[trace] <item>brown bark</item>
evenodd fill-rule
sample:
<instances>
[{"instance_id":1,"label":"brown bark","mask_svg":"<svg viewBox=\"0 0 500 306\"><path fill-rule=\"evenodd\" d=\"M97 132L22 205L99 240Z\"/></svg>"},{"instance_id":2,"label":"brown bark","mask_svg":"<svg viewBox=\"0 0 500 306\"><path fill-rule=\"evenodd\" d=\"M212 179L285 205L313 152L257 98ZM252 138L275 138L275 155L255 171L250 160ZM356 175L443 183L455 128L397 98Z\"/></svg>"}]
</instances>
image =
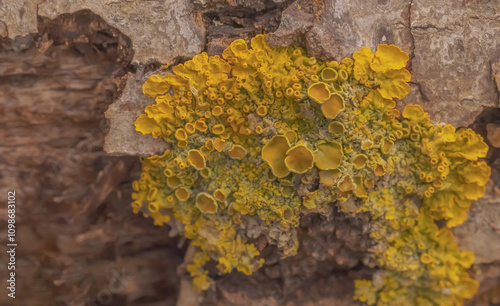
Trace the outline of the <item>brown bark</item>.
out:
<instances>
[{"instance_id":1,"label":"brown bark","mask_svg":"<svg viewBox=\"0 0 500 306\"><path fill-rule=\"evenodd\" d=\"M109 157L102 151L103 141L108 126L103 113L121 91L123 74L135 67L128 66L132 53L129 40L106 24L97 16L87 11L58 17L55 21L39 19L38 33L14 40L2 39L0 50L0 132L0 169L1 193L6 200L8 190L16 191L17 250L16 263L17 281L16 300L9 299L4 285L0 295L0 305L60 305L81 305L85 303L106 305L141 305L138 301L151 299L163 305L175 303L178 285L176 265L182 261L182 249L177 249L177 240L168 236L168 231L155 227L141 216L131 214L130 205L131 180L140 173L138 158ZM6 212L2 209L1 236L6 237ZM1 275L7 275L7 265L1 264Z\"/></svg>"}]
</instances>

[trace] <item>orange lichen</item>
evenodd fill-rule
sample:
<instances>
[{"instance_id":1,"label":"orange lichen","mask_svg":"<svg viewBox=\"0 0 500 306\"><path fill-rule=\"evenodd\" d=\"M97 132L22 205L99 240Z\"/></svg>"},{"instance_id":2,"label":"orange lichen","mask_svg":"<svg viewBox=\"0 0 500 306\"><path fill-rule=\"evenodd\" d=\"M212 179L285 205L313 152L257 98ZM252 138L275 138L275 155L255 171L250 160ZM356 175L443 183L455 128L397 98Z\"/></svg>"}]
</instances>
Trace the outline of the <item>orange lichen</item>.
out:
<instances>
[{"instance_id":1,"label":"orange lichen","mask_svg":"<svg viewBox=\"0 0 500 306\"><path fill-rule=\"evenodd\" d=\"M198 131L203 132L207 131L208 127L204 120L200 119L194 123L194 126Z\"/></svg>"},{"instance_id":2,"label":"orange lichen","mask_svg":"<svg viewBox=\"0 0 500 306\"><path fill-rule=\"evenodd\" d=\"M205 146L209 152L212 152L214 149L214 143L213 139L207 139L205 143Z\"/></svg>"}]
</instances>

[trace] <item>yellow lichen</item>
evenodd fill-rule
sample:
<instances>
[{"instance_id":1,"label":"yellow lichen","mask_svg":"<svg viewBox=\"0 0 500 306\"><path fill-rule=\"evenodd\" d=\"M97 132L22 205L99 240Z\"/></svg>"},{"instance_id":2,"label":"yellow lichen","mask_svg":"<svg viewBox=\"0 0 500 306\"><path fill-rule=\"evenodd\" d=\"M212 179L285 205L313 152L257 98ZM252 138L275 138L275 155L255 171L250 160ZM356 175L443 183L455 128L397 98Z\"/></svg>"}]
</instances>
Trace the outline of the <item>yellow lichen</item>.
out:
<instances>
[{"instance_id":1,"label":"yellow lichen","mask_svg":"<svg viewBox=\"0 0 500 306\"><path fill-rule=\"evenodd\" d=\"M408 60L409 60L409 56L398 47L393 45L380 44L377 48L374 59L370 65L371 69L376 72L386 72L390 70L400 70L405 67Z\"/></svg>"},{"instance_id":2,"label":"yellow lichen","mask_svg":"<svg viewBox=\"0 0 500 306\"><path fill-rule=\"evenodd\" d=\"M334 93L336 94L331 94L330 97L323 101L322 110L324 116L329 119L335 119L339 113L340 112L345 109L344 99L341 95Z\"/></svg>"},{"instance_id":3,"label":"yellow lichen","mask_svg":"<svg viewBox=\"0 0 500 306\"><path fill-rule=\"evenodd\" d=\"M184 201L188 200L189 196L191 192L191 190L187 188L182 187L175 190L175 194L176 198L180 201Z\"/></svg>"},{"instance_id":4,"label":"yellow lichen","mask_svg":"<svg viewBox=\"0 0 500 306\"><path fill-rule=\"evenodd\" d=\"M379 45L374 55L369 48L365 47L361 48L361 50L354 53L353 58L355 59L354 70L354 75L356 79L364 84L368 84L372 80L374 85L378 85L377 90L384 98L389 99L396 98L401 99L409 93L410 87L408 83L411 77L410 73L404 68L409 58L407 54L394 45Z\"/></svg>"},{"instance_id":5,"label":"yellow lichen","mask_svg":"<svg viewBox=\"0 0 500 306\"><path fill-rule=\"evenodd\" d=\"M312 98L315 101L321 104L327 99L328 99L330 95L330 91L328 88L327 84L326 84L322 82L318 82L311 85L308 89L308 96Z\"/></svg>"},{"instance_id":6,"label":"yellow lichen","mask_svg":"<svg viewBox=\"0 0 500 306\"><path fill-rule=\"evenodd\" d=\"M217 152L222 152L224 150L225 144L226 141L220 138L216 138L214 142L214 146L215 150L219 151Z\"/></svg>"},{"instance_id":7,"label":"yellow lichen","mask_svg":"<svg viewBox=\"0 0 500 306\"><path fill-rule=\"evenodd\" d=\"M373 169L375 176L383 176L385 174L386 170L384 164L385 163L376 163L374 169Z\"/></svg>"},{"instance_id":8,"label":"yellow lichen","mask_svg":"<svg viewBox=\"0 0 500 306\"><path fill-rule=\"evenodd\" d=\"M391 151L390 150L394 144L394 141L393 141L389 139L383 139L381 143L381 151L383 154L387 154Z\"/></svg>"},{"instance_id":9,"label":"yellow lichen","mask_svg":"<svg viewBox=\"0 0 500 306\"><path fill-rule=\"evenodd\" d=\"M196 201L196 207L203 213L213 214L213 213L217 212L218 207L217 203L213 197L207 193L203 192L201 192L197 194Z\"/></svg>"},{"instance_id":10,"label":"yellow lichen","mask_svg":"<svg viewBox=\"0 0 500 306\"><path fill-rule=\"evenodd\" d=\"M214 191L214 197L217 201L222 202L224 202L225 201L227 197L228 191L226 191L222 189L218 189Z\"/></svg>"},{"instance_id":11,"label":"yellow lichen","mask_svg":"<svg viewBox=\"0 0 500 306\"><path fill-rule=\"evenodd\" d=\"M279 135L275 135L262 149L262 159L268 163L273 173L276 177L280 178L284 177L290 173L289 169L286 167L285 160L287 156L287 152L290 148L288 140L285 136Z\"/></svg>"},{"instance_id":12,"label":"yellow lichen","mask_svg":"<svg viewBox=\"0 0 500 306\"><path fill-rule=\"evenodd\" d=\"M264 117L267 113L267 107L265 105L261 105L259 106L258 106L256 110L256 114L262 117Z\"/></svg>"},{"instance_id":13,"label":"yellow lichen","mask_svg":"<svg viewBox=\"0 0 500 306\"><path fill-rule=\"evenodd\" d=\"M288 169L292 172L301 174L313 168L313 155L311 151L307 147L303 145L298 145L289 149L286 153L285 164Z\"/></svg>"},{"instance_id":14,"label":"yellow lichen","mask_svg":"<svg viewBox=\"0 0 500 306\"><path fill-rule=\"evenodd\" d=\"M338 135L343 134L345 130L345 127L343 123L335 121L332 121L328 126L328 132L333 134Z\"/></svg>"},{"instance_id":15,"label":"yellow lichen","mask_svg":"<svg viewBox=\"0 0 500 306\"><path fill-rule=\"evenodd\" d=\"M326 68L324 68L321 73L321 79L325 82L332 82L336 81L338 77L338 73L335 69L328 67Z\"/></svg>"},{"instance_id":16,"label":"yellow lichen","mask_svg":"<svg viewBox=\"0 0 500 306\"><path fill-rule=\"evenodd\" d=\"M330 170L338 168L342 160L343 154L342 150L342 146L339 142L335 141L329 142L321 142L317 143L316 147L317 149L314 153L314 160L317 167L322 170Z\"/></svg>"},{"instance_id":17,"label":"yellow lichen","mask_svg":"<svg viewBox=\"0 0 500 306\"><path fill-rule=\"evenodd\" d=\"M339 180L338 186L341 191L344 192L352 191L355 187L353 183L353 181L349 175L346 175L340 182Z\"/></svg>"},{"instance_id":18,"label":"yellow lichen","mask_svg":"<svg viewBox=\"0 0 500 306\"><path fill-rule=\"evenodd\" d=\"M240 145L234 145L229 149L228 153L231 158L236 159L243 159L247 153L247 150L243 147Z\"/></svg>"},{"instance_id":19,"label":"yellow lichen","mask_svg":"<svg viewBox=\"0 0 500 306\"><path fill-rule=\"evenodd\" d=\"M367 192L364 185L363 178L361 177L358 177L354 178L354 184L355 186L354 191L353 191L356 196L361 198L363 197L367 197Z\"/></svg>"},{"instance_id":20,"label":"yellow lichen","mask_svg":"<svg viewBox=\"0 0 500 306\"><path fill-rule=\"evenodd\" d=\"M200 171L200 176L204 178L209 178L211 175L211 169L209 168L205 168Z\"/></svg>"},{"instance_id":21,"label":"yellow lichen","mask_svg":"<svg viewBox=\"0 0 500 306\"><path fill-rule=\"evenodd\" d=\"M144 84L143 87L143 93L148 96L150 97L154 97L157 95L163 94L167 92L170 88L169 76L152 75Z\"/></svg>"},{"instance_id":22,"label":"yellow lichen","mask_svg":"<svg viewBox=\"0 0 500 306\"><path fill-rule=\"evenodd\" d=\"M203 155L200 151L196 150L190 150L187 155L187 159L190 164L195 168L198 170L205 168L206 164L205 159Z\"/></svg>"},{"instance_id":23,"label":"yellow lichen","mask_svg":"<svg viewBox=\"0 0 500 306\"><path fill-rule=\"evenodd\" d=\"M366 162L367 162L368 158L366 155L362 154L357 154L359 155L356 155L353 161L353 164L356 169L360 169L364 167Z\"/></svg>"},{"instance_id":24,"label":"yellow lichen","mask_svg":"<svg viewBox=\"0 0 500 306\"><path fill-rule=\"evenodd\" d=\"M182 185L182 181L176 176L171 176L167 178L166 182L167 186L173 189L174 189Z\"/></svg>"},{"instance_id":25,"label":"yellow lichen","mask_svg":"<svg viewBox=\"0 0 500 306\"><path fill-rule=\"evenodd\" d=\"M340 178L342 174L341 173L338 169L334 169L336 170L320 170L319 173L320 183L328 187L334 186L337 182L338 178Z\"/></svg>"},{"instance_id":26,"label":"yellow lichen","mask_svg":"<svg viewBox=\"0 0 500 306\"><path fill-rule=\"evenodd\" d=\"M291 130L288 131L284 133L285 136L288 140L290 144L293 144L297 139L297 133L295 131Z\"/></svg>"},{"instance_id":27,"label":"yellow lichen","mask_svg":"<svg viewBox=\"0 0 500 306\"><path fill-rule=\"evenodd\" d=\"M469 277L467 270L473 262L473 254L458 249L450 228L465 221L471 202L483 195L491 171L484 161L488 148L481 137L469 129L456 129L450 125L434 125L419 105L407 105L400 115L394 98L401 99L409 93L410 74L405 68L409 57L395 45L379 45L375 54L366 46L340 62L317 60L298 47L269 48L263 34L251 39L250 47L244 40L235 40L220 56L196 55L193 59L172 68L173 74L151 76L143 86L143 94L155 98L155 104L148 106L134 123L138 131L169 142L171 148L162 155L141 158L143 167L141 177L133 183L132 210L152 218L159 227L173 218L184 227L184 234L198 250L187 267L197 290L206 290L211 286L213 273L203 267L212 259L221 274L235 270L248 275L260 268L264 262L248 234L249 222L265 231L271 228L285 234L277 240L267 238L267 244L276 244L283 257L295 255L299 245L296 229L300 223L301 213L307 210L327 214L330 205L351 215L362 211L372 217L367 227L375 245L370 255L377 259L380 270L372 280L356 280L355 299L371 305L459 305L477 291L478 282ZM491 143L497 129L490 124L488 133ZM260 237L270 237L269 232L262 232ZM439 228L435 222L440 220L444 221Z\"/></svg>"}]
</instances>

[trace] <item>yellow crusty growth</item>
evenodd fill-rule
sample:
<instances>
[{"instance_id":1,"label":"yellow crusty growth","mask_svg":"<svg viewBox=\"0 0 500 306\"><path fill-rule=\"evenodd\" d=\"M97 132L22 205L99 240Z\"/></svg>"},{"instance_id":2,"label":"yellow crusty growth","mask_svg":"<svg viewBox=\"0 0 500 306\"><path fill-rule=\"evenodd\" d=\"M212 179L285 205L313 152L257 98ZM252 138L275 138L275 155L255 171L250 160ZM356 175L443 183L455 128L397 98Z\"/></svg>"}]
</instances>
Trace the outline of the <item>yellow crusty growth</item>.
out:
<instances>
[{"instance_id":1,"label":"yellow crusty growth","mask_svg":"<svg viewBox=\"0 0 500 306\"><path fill-rule=\"evenodd\" d=\"M374 280L356 280L355 299L370 305L458 305L477 291L478 282L470 278L466 270L473 262L473 254L458 249L450 229L465 220L471 201L483 196L490 171L485 162L478 160L486 155L487 147L480 136L469 129L456 129L450 125L432 125L428 116L419 105L408 105L400 115L393 98L404 98L409 92L410 73L405 69L408 55L394 45L379 45L375 53L365 46L353 54L353 59L323 62L307 56L300 47L271 48L266 45L265 36L259 35L252 39L250 49L244 40L236 40L219 56L210 57L203 53L184 63L176 66L165 76L153 75L143 86L144 93L156 100L136 121L136 130L171 143L171 149L160 155L142 158L143 172L140 179L134 182L133 209L153 218L158 226L175 219L183 226L182 232L198 249L191 264L187 266L196 287L202 291L210 287L211 278L203 267L210 260L214 260L220 273L228 273L235 269L248 275L262 266L263 260L247 229L249 224L258 225L269 244L276 244L284 257L294 255L298 247L296 231L301 213L323 205L335 205L341 211L366 212L371 215L371 236L376 245L371 251L381 267ZM271 239L267 231L272 228L281 232L279 241ZM438 228L436 220L444 220L445 226Z\"/></svg>"}]
</instances>

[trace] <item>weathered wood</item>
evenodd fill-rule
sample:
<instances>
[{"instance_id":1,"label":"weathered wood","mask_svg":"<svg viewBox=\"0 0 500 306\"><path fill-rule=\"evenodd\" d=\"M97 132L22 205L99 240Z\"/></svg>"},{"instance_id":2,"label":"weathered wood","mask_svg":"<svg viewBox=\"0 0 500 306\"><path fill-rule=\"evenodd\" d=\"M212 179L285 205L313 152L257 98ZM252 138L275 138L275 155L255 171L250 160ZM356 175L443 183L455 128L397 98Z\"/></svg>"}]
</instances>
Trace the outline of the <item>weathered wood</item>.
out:
<instances>
[{"instance_id":1,"label":"weathered wood","mask_svg":"<svg viewBox=\"0 0 500 306\"><path fill-rule=\"evenodd\" d=\"M140 174L138 158L108 157L102 150L104 136L108 128L104 113L110 103L117 98L123 88L121 77L133 67L129 65L132 54L129 40L89 11L61 16L54 20L43 19L39 20L39 33L13 41L2 39L0 43L0 169L0 193L4 198L8 189L17 191L17 292L16 305L87 305L102 305L140 305L142 300L167 305L175 304L179 283L175 267L182 262L183 252L177 248L177 240L169 237L166 229L153 226L151 221L131 213L130 204L131 181ZM0 305L13 305L3 285L0 294ZM6 210L1 210L0 235L6 237ZM7 275L6 265L1 264L0 275Z\"/></svg>"}]
</instances>

